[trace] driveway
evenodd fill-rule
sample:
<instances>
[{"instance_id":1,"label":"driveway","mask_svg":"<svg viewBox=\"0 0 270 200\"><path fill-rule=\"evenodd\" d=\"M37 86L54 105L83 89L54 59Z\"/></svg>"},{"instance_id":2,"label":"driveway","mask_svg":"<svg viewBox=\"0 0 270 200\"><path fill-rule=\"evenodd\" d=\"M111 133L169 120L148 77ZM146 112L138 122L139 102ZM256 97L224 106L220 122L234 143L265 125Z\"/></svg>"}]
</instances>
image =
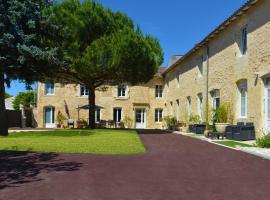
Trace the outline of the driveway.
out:
<instances>
[{"instance_id":1,"label":"driveway","mask_svg":"<svg viewBox=\"0 0 270 200\"><path fill-rule=\"evenodd\" d=\"M110 156L63 154L40 154L4 152L0 153L0 199L25 200L147 200L254 200L269 200L270 194L270 161L237 151L229 149L191 138L174 134L150 134L156 131L140 131L142 140L146 147L147 153L143 155L127 156Z\"/></svg>"}]
</instances>

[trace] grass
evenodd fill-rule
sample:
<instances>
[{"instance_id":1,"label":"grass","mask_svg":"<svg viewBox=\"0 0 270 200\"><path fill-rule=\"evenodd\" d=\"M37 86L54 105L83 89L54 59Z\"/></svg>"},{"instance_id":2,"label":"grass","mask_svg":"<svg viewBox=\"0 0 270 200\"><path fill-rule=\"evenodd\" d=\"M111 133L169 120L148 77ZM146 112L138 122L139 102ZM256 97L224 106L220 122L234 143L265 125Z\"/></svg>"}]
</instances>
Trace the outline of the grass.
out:
<instances>
[{"instance_id":1,"label":"grass","mask_svg":"<svg viewBox=\"0 0 270 200\"><path fill-rule=\"evenodd\" d=\"M247 144L239 142L234 141L230 141L231 140L227 141L216 141L213 143L221 144L229 147L236 148L237 146L242 147L252 147L252 145Z\"/></svg>"},{"instance_id":2,"label":"grass","mask_svg":"<svg viewBox=\"0 0 270 200\"><path fill-rule=\"evenodd\" d=\"M124 130L99 129L93 130L83 130L74 129L70 130L63 130L40 132L24 132L12 133L7 137L0 137L0 150L13 151L47 152L70 153L98 154L135 154L144 153L145 149L136 131Z\"/></svg>"}]
</instances>

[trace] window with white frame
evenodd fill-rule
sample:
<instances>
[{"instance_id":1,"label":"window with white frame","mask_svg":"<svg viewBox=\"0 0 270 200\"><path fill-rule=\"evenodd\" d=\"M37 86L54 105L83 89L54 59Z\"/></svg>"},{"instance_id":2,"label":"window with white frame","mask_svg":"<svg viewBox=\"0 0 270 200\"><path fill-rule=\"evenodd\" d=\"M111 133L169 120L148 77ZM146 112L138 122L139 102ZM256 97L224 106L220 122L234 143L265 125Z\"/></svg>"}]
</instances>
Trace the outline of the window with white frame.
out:
<instances>
[{"instance_id":1,"label":"window with white frame","mask_svg":"<svg viewBox=\"0 0 270 200\"><path fill-rule=\"evenodd\" d=\"M163 109L157 108L159 109L155 109L155 122L162 122L163 114Z\"/></svg>"},{"instance_id":2,"label":"window with white frame","mask_svg":"<svg viewBox=\"0 0 270 200\"><path fill-rule=\"evenodd\" d=\"M101 118L101 112L100 108L96 108L95 111L95 122L100 122Z\"/></svg>"},{"instance_id":3,"label":"window with white frame","mask_svg":"<svg viewBox=\"0 0 270 200\"><path fill-rule=\"evenodd\" d=\"M87 87L83 85L80 85L80 96L83 97L87 97L89 94L89 89L87 89Z\"/></svg>"},{"instance_id":4,"label":"window with white frame","mask_svg":"<svg viewBox=\"0 0 270 200\"><path fill-rule=\"evenodd\" d=\"M119 123L121 122L122 118L122 108L114 108L113 111L113 121Z\"/></svg>"},{"instance_id":5,"label":"window with white frame","mask_svg":"<svg viewBox=\"0 0 270 200\"><path fill-rule=\"evenodd\" d=\"M240 34L240 49L241 55L245 55L247 50L247 26L246 26L242 28Z\"/></svg>"},{"instance_id":6,"label":"window with white frame","mask_svg":"<svg viewBox=\"0 0 270 200\"><path fill-rule=\"evenodd\" d=\"M217 90L213 90L211 93L212 99L212 105L213 109L217 109L220 105L220 90L216 89Z\"/></svg>"},{"instance_id":7,"label":"window with white frame","mask_svg":"<svg viewBox=\"0 0 270 200\"><path fill-rule=\"evenodd\" d=\"M203 99L202 94L198 94L198 114L200 117L201 120L202 118L202 113Z\"/></svg>"},{"instance_id":8,"label":"window with white frame","mask_svg":"<svg viewBox=\"0 0 270 200\"><path fill-rule=\"evenodd\" d=\"M187 97L187 107L188 113L188 117L190 117L192 112L191 107L191 97L189 97L191 96Z\"/></svg>"},{"instance_id":9,"label":"window with white frame","mask_svg":"<svg viewBox=\"0 0 270 200\"><path fill-rule=\"evenodd\" d=\"M176 101L177 109L177 113L176 111L177 117L176 116L178 122L179 120L180 122L180 103L178 98Z\"/></svg>"},{"instance_id":10,"label":"window with white frame","mask_svg":"<svg viewBox=\"0 0 270 200\"><path fill-rule=\"evenodd\" d=\"M203 57L202 55L199 59L198 70L199 68L198 77L201 78L203 74Z\"/></svg>"},{"instance_id":11,"label":"window with white frame","mask_svg":"<svg viewBox=\"0 0 270 200\"><path fill-rule=\"evenodd\" d=\"M45 95L54 95L55 85L53 81L49 81L49 80L45 82Z\"/></svg>"},{"instance_id":12,"label":"window with white frame","mask_svg":"<svg viewBox=\"0 0 270 200\"><path fill-rule=\"evenodd\" d=\"M126 97L127 93L127 86L125 85L119 85L117 89L117 96L120 97Z\"/></svg>"},{"instance_id":13,"label":"window with white frame","mask_svg":"<svg viewBox=\"0 0 270 200\"><path fill-rule=\"evenodd\" d=\"M242 118L246 118L247 116L247 80L243 80L238 83L239 97L239 116Z\"/></svg>"},{"instance_id":14,"label":"window with white frame","mask_svg":"<svg viewBox=\"0 0 270 200\"><path fill-rule=\"evenodd\" d=\"M156 85L155 88L155 97L158 98L162 98L163 94L163 86L161 85Z\"/></svg>"}]
</instances>

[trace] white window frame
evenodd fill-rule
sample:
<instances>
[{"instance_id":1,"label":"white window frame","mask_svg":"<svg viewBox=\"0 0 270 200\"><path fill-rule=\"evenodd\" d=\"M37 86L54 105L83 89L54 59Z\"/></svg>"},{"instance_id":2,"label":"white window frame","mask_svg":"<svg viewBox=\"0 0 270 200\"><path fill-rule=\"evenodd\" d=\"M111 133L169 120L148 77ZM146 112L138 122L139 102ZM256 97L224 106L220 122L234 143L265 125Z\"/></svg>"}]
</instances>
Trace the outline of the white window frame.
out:
<instances>
[{"instance_id":1,"label":"white window frame","mask_svg":"<svg viewBox=\"0 0 270 200\"><path fill-rule=\"evenodd\" d=\"M101 121L101 109L100 108L96 108L95 111L95 122L98 123ZM97 114L99 110L99 121L97 118Z\"/></svg>"},{"instance_id":2,"label":"white window frame","mask_svg":"<svg viewBox=\"0 0 270 200\"><path fill-rule=\"evenodd\" d=\"M88 97L89 95L89 89L87 89L87 87L83 85L80 85L80 97ZM83 93L82 91L83 89Z\"/></svg>"},{"instance_id":3,"label":"white window frame","mask_svg":"<svg viewBox=\"0 0 270 200\"><path fill-rule=\"evenodd\" d=\"M239 96L239 117L242 118L247 118L248 106L248 93L247 84L247 80L242 80L244 81L239 82L238 86ZM245 105L241 104L243 103L242 99L244 99L244 103ZM244 113L241 111L243 111L242 108L244 108ZM244 95L244 96L241 95L245 94ZM245 93L242 93L243 92Z\"/></svg>"},{"instance_id":4,"label":"white window frame","mask_svg":"<svg viewBox=\"0 0 270 200\"><path fill-rule=\"evenodd\" d=\"M123 113L123 109L120 107L114 107L113 110L113 121L114 119L114 110L117 110L116 114L117 112L116 117L116 121L114 122L119 123L122 121ZM118 116L119 109L121 114L121 119L118 119L119 115Z\"/></svg>"},{"instance_id":5,"label":"white window frame","mask_svg":"<svg viewBox=\"0 0 270 200\"><path fill-rule=\"evenodd\" d=\"M197 102L198 108L198 116L199 114L201 121L202 119L203 113L202 109L203 105L203 98L202 94L198 94L197 101L198 99L198 104Z\"/></svg>"},{"instance_id":6,"label":"white window frame","mask_svg":"<svg viewBox=\"0 0 270 200\"><path fill-rule=\"evenodd\" d=\"M163 109L161 108L156 108L155 111L155 122L158 123L162 122L163 116Z\"/></svg>"},{"instance_id":7,"label":"white window frame","mask_svg":"<svg viewBox=\"0 0 270 200\"><path fill-rule=\"evenodd\" d=\"M217 90L212 91L211 95L212 97L212 107L213 109L217 109L217 99L219 99L219 107L220 105L220 90L216 89Z\"/></svg>"},{"instance_id":8,"label":"white window frame","mask_svg":"<svg viewBox=\"0 0 270 200\"><path fill-rule=\"evenodd\" d=\"M188 113L188 117L190 117L192 113L192 107L191 109L192 105L191 98L190 96L188 97L187 98L187 105Z\"/></svg>"},{"instance_id":9,"label":"white window frame","mask_svg":"<svg viewBox=\"0 0 270 200\"><path fill-rule=\"evenodd\" d=\"M163 98L163 86L161 85L156 85L155 88L155 97L158 99Z\"/></svg>"},{"instance_id":10,"label":"white window frame","mask_svg":"<svg viewBox=\"0 0 270 200\"><path fill-rule=\"evenodd\" d=\"M127 96L127 85L118 85L117 88L117 97L120 98L126 98Z\"/></svg>"},{"instance_id":11,"label":"white window frame","mask_svg":"<svg viewBox=\"0 0 270 200\"><path fill-rule=\"evenodd\" d=\"M45 87L45 95L49 96L54 95L55 95L55 85L54 81L47 80L44 85ZM50 84L51 89L50 87L50 92L48 92L47 88L47 84Z\"/></svg>"}]
</instances>

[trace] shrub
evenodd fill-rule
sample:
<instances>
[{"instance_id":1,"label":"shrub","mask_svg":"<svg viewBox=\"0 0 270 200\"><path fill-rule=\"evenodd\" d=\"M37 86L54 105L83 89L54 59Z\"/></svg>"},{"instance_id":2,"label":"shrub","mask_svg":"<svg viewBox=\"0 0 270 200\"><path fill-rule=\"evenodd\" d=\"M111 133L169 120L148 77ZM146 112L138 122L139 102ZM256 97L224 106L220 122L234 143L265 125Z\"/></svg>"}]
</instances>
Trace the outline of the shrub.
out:
<instances>
[{"instance_id":1,"label":"shrub","mask_svg":"<svg viewBox=\"0 0 270 200\"><path fill-rule=\"evenodd\" d=\"M176 117L171 116L167 116L163 118L163 119L166 124L167 128L171 130L176 128L177 124L177 120Z\"/></svg>"},{"instance_id":2,"label":"shrub","mask_svg":"<svg viewBox=\"0 0 270 200\"><path fill-rule=\"evenodd\" d=\"M130 117L126 116L125 116L123 120L123 122L126 128L132 128L133 122L133 121Z\"/></svg>"},{"instance_id":3,"label":"shrub","mask_svg":"<svg viewBox=\"0 0 270 200\"><path fill-rule=\"evenodd\" d=\"M256 145L259 147L264 148L270 148L270 134L266 134L268 135L264 135L262 138L258 138L256 141Z\"/></svg>"},{"instance_id":4,"label":"shrub","mask_svg":"<svg viewBox=\"0 0 270 200\"><path fill-rule=\"evenodd\" d=\"M60 126L62 126L64 121L64 120L68 119L61 113L63 112L59 111L58 112L56 119L56 120Z\"/></svg>"},{"instance_id":5,"label":"shrub","mask_svg":"<svg viewBox=\"0 0 270 200\"><path fill-rule=\"evenodd\" d=\"M199 115L195 115L191 114L189 118L190 125L191 124L197 124L201 122L200 116Z\"/></svg>"},{"instance_id":6,"label":"shrub","mask_svg":"<svg viewBox=\"0 0 270 200\"><path fill-rule=\"evenodd\" d=\"M233 119L233 115L232 106L229 102L225 103L221 105L217 108L214 110L213 111L213 122L218 123L232 123Z\"/></svg>"}]
</instances>

